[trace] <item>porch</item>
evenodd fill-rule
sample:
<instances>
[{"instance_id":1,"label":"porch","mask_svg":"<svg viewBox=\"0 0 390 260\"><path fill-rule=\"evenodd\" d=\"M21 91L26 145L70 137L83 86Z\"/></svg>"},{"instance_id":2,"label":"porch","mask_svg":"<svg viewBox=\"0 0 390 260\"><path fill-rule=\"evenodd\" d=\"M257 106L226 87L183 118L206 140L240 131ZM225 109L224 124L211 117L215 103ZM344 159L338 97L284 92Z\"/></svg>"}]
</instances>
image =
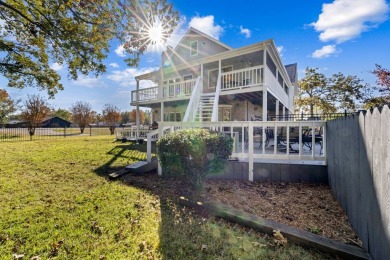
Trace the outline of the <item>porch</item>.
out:
<instances>
[{"instance_id":1,"label":"porch","mask_svg":"<svg viewBox=\"0 0 390 260\"><path fill-rule=\"evenodd\" d=\"M159 122L159 129L155 130L142 130L137 134L137 129L121 130L117 130L117 138L132 138L137 137L148 142L148 160L151 161L151 147L152 141L156 141L159 137L171 131L187 128L206 128L224 133L232 137L234 141L231 160L241 162L247 164L248 178L250 181L254 181L254 164L258 163L325 166L327 164L326 137L326 121L236 121L232 122L193 122L189 123L179 122ZM158 174L163 174L160 169Z\"/></svg>"}]
</instances>

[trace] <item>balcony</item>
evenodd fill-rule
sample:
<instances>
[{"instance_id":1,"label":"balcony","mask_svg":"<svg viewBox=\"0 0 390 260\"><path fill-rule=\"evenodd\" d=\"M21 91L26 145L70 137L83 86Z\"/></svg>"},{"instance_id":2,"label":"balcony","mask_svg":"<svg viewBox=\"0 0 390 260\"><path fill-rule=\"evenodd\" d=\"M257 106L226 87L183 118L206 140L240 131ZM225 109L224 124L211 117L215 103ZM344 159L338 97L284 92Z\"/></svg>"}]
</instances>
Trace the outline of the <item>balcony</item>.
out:
<instances>
[{"instance_id":1,"label":"balcony","mask_svg":"<svg viewBox=\"0 0 390 260\"><path fill-rule=\"evenodd\" d=\"M251 92L251 89L256 88L256 91L259 91L259 87L267 86L268 90L276 97L285 104L289 104L289 96L279 81L267 66L260 65L243 69L235 70L221 73L221 95L229 95L229 93ZM178 79L173 79L165 80L162 85L154 87L139 90L137 99L137 91L132 91L131 96L131 102L133 105L137 104L149 104L164 101L170 101L188 99L190 98L196 83L196 78L184 81ZM207 77L204 78L204 82L211 82ZM207 72L203 75L208 75Z\"/></svg>"}]
</instances>

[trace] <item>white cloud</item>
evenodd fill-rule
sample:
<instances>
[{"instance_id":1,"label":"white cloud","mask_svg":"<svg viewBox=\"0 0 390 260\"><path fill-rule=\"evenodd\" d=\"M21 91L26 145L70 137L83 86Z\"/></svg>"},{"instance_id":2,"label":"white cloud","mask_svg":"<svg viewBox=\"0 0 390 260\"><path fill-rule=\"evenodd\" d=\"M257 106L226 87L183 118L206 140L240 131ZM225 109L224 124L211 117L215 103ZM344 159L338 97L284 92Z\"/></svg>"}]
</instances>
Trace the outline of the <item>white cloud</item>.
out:
<instances>
[{"instance_id":1,"label":"white cloud","mask_svg":"<svg viewBox=\"0 0 390 260\"><path fill-rule=\"evenodd\" d=\"M315 58L324 58L328 57L332 54L336 53L337 52L336 47L336 45L328 45L324 46L320 49L317 50L313 52L312 57Z\"/></svg>"},{"instance_id":2,"label":"white cloud","mask_svg":"<svg viewBox=\"0 0 390 260\"><path fill-rule=\"evenodd\" d=\"M184 16L182 16L177 26L174 30L171 35L167 41L167 44L173 47L177 47L176 46L180 41L181 39L185 34L188 29L188 25L186 22L186 17Z\"/></svg>"},{"instance_id":3,"label":"white cloud","mask_svg":"<svg viewBox=\"0 0 390 260\"><path fill-rule=\"evenodd\" d=\"M246 38L250 38L251 36L251 31L248 29L241 26L240 27L240 33L246 36L244 37Z\"/></svg>"},{"instance_id":4,"label":"white cloud","mask_svg":"<svg viewBox=\"0 0 390 260\"><path fill-rule=\"evenodd\" d=\"M283 54L282 54L284 50L284 46L277 46L277 50L280 56L283 56Z\"/></svg>"},{"instance_id":5,"label":"white cloud","mask_svg":"<svg viewBox=\"0 0 390 260\"><path fill-rule=\"evenodd\" d=\"M115 63L110 63L109 66L115 68L119 68L119 65L118 64L114 62Z\"/></svg>"},{"instance_id":6,"label":"white cloud","mask_svg":"<svg viewBox=\"0 0 390 260\"><path fill-rule=\"evenodd\" d=\"M99 77L92 77L88 76L80 75L77 80L71 82L74 84L74 85L88 88L105 87L106 87L106 85L104 81Z\"/></svg>"},{"instance_id":7,"label":"white cloud","mask_svg":"<svg viewBox=\"0 0 390 260\"><path fill-rule=\"evenodd\" d=\"M110 75L107 76L107 79L111 80L119 84L119 86L124 87L134 87L136 84L135 76L147 73L154 71L158 69L159 68L144 68L143 69L129 68L122 70L120 70L112 71ZM144 80L140 81L140 88L147 87L151 87L150 83L146 83L148 82Z\"/></svg>"},{"instance_id":8,"label":"white cloud","mask_svg":"<svg viewBox=\"0 0 390 260\"><path fill-rule=\"evenodd\" d=\"M321 32L319 37L321 41L325 42L334 40L338 43L347 41L357 37L363 32L376 27L381 23L388 19L387 14L389 10L389 7L385 0L336 0L332 3L322 5L322 11L317 21L311 24L315 29L316 31Z\"/></svg>"},{"instance_id":9,"label":"white cloud","mask_svg":"<svg viewBox=\"0 0 390 260\"><path fill-rule=\"evenodd\" d=\"M119 45L115 50L115 52L118 56L122 57L126 57L125 49L124 49L123 45Z\"/></svg>"},{"instance_id":10,"label":"white cloud","mask_svg":"<svg viewBox=\"0 0 390 260\"><path fill-rule=\"evenodd\" d=\"M202 17L198 16L193 17L189 23L189 26L199 30L200 31L218 40L224 31L223 27L219 26L221 25L214 24L214 16L212 15L208 15L210 16L206 16Z\"/></svg>"},{"instance_id":11,"label":"white cloud","mask_svg":"<svg viewBox=\"0 0 390 260\"><path fill-rule=\"evenodd\" d=\"M54 62L54 63L50 65L50 68L54 70L55 71L60 71L63 67L64 66L56 62Z\"/></svg>"}]
</instances>

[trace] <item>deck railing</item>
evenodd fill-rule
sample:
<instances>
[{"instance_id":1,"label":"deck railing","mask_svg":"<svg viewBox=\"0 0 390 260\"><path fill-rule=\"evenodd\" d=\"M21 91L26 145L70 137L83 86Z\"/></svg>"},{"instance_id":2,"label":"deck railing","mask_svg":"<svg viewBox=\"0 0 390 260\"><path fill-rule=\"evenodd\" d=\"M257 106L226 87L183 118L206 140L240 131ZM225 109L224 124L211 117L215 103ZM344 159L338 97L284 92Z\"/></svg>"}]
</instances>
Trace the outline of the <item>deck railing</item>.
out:
<instances>
[{"instance_id":1,"label":"deck railing","mask_svg":"<svg viewBox=\"0 0 390 260\"><path fill-rule=\"evenodd\" d=\"M141 89L139 91L139 102L143 102L150 101L158 100L158 87L151 87L153 88L149 88ZM132 91L131 100L133 102L137 101L137 91Z\"/></svg>"},{"instance_id":2,"label":"deck railing","mask_svg":"<svg viewBox=\"0 0 390 260\"><path fill-rule=\"evenodd\" d=\"M264 81L263 74L264 76L263 66L257 66L228 72L221 73L221 90L223 91L243 88L250 87L262 84Z\"/></svg>"},{"instance_id":3,"label":"deck railing","mask_svg":"<svg viewBox=\"0 0 390 260\"><path fill-rule=\"evenodd\" d=\"M249 121L239 122L235 121L233 122L204 122L200 123L194 122L190 123L176 122L160 122L158 126L164 128L169 127L174 131L181 129L198 127L211 129L219 131L231 136L234 140L234 144L232 157L249 163L249 179L253 181L253 163L256 161L275 161L287 163L298 163L309 164L326 165L327 154L326 151L326 121ZM160 131L159 136L165 134Z\"/></svg>"},{"instance_id":4,"label":"deck railing","mask_svg":"<svg viewBox=\"0 0 390 260\"><path fill-rule=\"evenodd\" d=\"M163 90L162 93L162 97L163 99L167 98L171 98L183 96L190 96L195 85L197 80L196 78L194 79L187 80L185 81L173 82L165 84L162 86Z\"/></svg>"}]
</instances>

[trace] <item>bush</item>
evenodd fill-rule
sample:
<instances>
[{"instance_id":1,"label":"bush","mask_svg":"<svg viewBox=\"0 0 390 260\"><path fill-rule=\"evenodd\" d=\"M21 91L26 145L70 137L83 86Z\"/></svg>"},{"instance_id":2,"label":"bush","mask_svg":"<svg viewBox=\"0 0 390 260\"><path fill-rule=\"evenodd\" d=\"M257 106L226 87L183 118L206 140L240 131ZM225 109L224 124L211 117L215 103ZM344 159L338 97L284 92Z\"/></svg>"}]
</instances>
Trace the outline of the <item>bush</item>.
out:
<instances>
[{"instance_id":1,"label":"bush","mask_svg":"<svg viewBox=\"0 0 390 260\"><path fill-rule=\"evenodd\" d=\"M217 174L223 171L227 160L232 153L233 145L233 139L221 133L204 129L186 129L173 132L166 135L159 139L157 143L157 153L164 175L179 176L186 176L195 189L201 189L206 176L210 174Z\"/></svg>"}]
</instances>

